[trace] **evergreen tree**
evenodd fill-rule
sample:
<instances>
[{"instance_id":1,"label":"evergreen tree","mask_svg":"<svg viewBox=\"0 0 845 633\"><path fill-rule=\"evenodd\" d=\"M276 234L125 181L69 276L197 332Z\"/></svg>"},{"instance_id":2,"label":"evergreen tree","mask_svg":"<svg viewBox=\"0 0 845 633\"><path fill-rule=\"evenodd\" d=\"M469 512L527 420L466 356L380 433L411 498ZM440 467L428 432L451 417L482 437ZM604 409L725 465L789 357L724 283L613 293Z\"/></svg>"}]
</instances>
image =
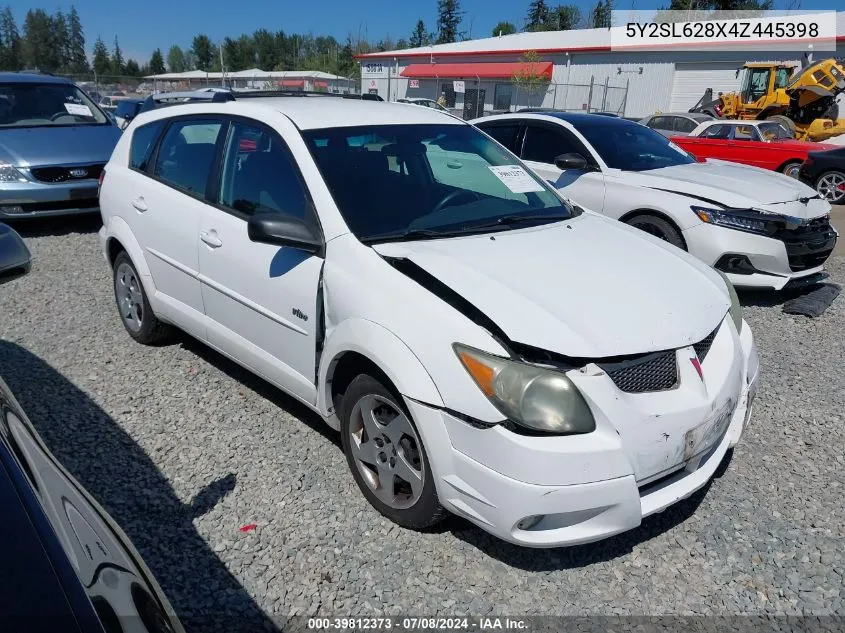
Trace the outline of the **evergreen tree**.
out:
<instances>
[{"instance_id":1,"label":"evergreen tree","mask_svg":"<svg viewBox=\"0 0 845 633\"><path fill-rule=\"evenodd\" d=\"M150 59L147 70L149 72L145 72L142 74L164 74L166 71L163 57L160 49L156 48L153 52Z\"/></svg>"},{"instance_id":2,"label":"evergreen tree","mask_svg":"<svg viewBox=\"0 0 845 633\"><path fill-rule=\"evenodd\" d=\"M112 61L110 58L108 50L102 39L98 36L93 47L93 71L100 76L109 74L112 68Z\"/></svg>"},{"instance_id":3,"label":"evergreen tree","mask_svg":"<svg viewBox=\"0 0 845 633\"><path fill-rule=\"evenodd\" d=\"M411 48L415 48L427 46L431 43L431 39L426 29L422 19L418 20L414 30L409 39L409 44Z\"/></svg>"},{"instance_id":4,"label":"evergreen tree","mask_svg":"<svg viewBox=\"0 0 845 633\"><path fill-rule=\"evenodd\" d=\"M21 40L16 23L10 7L7 6L0 14L0 69L14 71L22 69Z\"/></svg>"},{"instance_id":5,"label":"evergreen tree","mask_svg":"<svg viewBox=\"0 0 845 633\"><path fill-rule=\"evenodd\" d=\"M57 67L64 72L70 71L71 64L70 35L67 21L62 11L59 9L53 18L53 45L56 57Z\"/></svg>"},{"instance_id":6,"label":"evergreen tree","mask_svg":"<svg viewBox=\"0 0 845 633\"><path fill-rule=\"evenodd\" d=\"M177 45L173 45L169 50L167 57L167 67L170 73L178 73L183 72L187 69L185 55L182 49Z\"/></svg>"},{"instance_id":7,"label":"evergreen tree","mask_svg":"<svg viewBox=\"0 0 845 633\"><path fill-rule=\"evenodd\" d=\"M117 75L122 75L124 72L124 60L117 36L115 36L114 43L114 47L111 59L111 64L112 74Z\"/></svg>"},{"instance_id":8,"label":"evergreen tree","mask_svg":"<svg viewBox=\"0 0 845 633\"><path fill-rule=\"evenodd\" d=\"M137 62L133 59L128 59L125 64L124 73L129 76L138 77L141 73L140 68Z\"/></svg>"},{"instance_id":9,"label":"evergreen tree","mask_svg":"<svg viewBox=\"0 0 845 633\"><path fill-rule=\"evenodd\" d=\"M495 37L501 35L508 35L516 33L516 27L511 23L506 21L502 21L497 24L492 31L492 35Z\"/></svg>"},{"instance_id":10,"label":"evergreen tree","mask_svg":"<svg viewBox=\"0 0 845 633\"><path fill-rule=\"evenodd\" d=\"M23 36L21 45L23 62L24 67L30 69L36 69L46 72L52 72L58 69L58 57L54 45L54 27L52 18L42 9L30 9L26 15L23 27Z\"/></svg>"},{"instance_id":11,"label":"evergreen tree","mask_svg":"<svg viewBox=\"0 0 845 633\"><path fill-rule=\"evenodd\" d=\"M612 4L611 0L598 0L591 13L590 24L593 28L611 28Z\"/></svg>"},{"instance_id":12,"label":"evergreen tree","mask_svg":"<svg viewBox=\"0 0 845 633\"><path fill-rule=\"evenodd\" d=\"M259 29L253 34L256 62L257 67L263 70L270 71L275 68L279 60L274 36L265 29Z\"/></svg>"},{"instance_id":13,"label":"evergreen tree","mask_svg":"<svg viewBox=\"0 0 845 633\"><path fill-rule=\"evenodd\" d=\"M75 73L83 73L89 71L89 65L86 53L84 33L79 16L75 8L72 4L67 18L69 45L69 62L70 70Z\"/></svg>"},{"instance_id":14,"label":"evergreen tree","mask_svg":"<svg viewBox=\"0 0 845 633\"><path fill-rule=\"evenodd\" d=\"M438 44L454 42L463 37L463 33L458 30L462 19L463 13L460 8L459 0L438 0L437 41Z\"/></svg>"},{"instance_id":15,"label":"evergreen tree","mask_svg":"<svg viewBox=\"0 0 845 633\"><path fill-rule=\"evenodd\" d=\"M579 27L582 18L580 9L575 5L565 5L557 7L550 12L546 30L571 30Z\"/></svg>"},{"instance_id":16,"label":"evergreen tree","mask_svg":"<svg viewBox=\"0 0 845 633\"><path fill-rule=\"evenodd\" d=\"M550 12L545 0L532 0L529 6L526 18L525 31L538 31L545 30L549 19Z\"/></svg>"},{"instance_id":17,"label":"evergreen tree","mask_svg":"<svg viewBox=\"0 0 845 633\"><path fill-rule=\"evenodd\" d=\"M195 59L196 68L203 71L208 71L211 67L215 51L212 43L208 36L203 34L199 34L193 38L192 47L191 51Z\"/></svg>"}]
</instances>

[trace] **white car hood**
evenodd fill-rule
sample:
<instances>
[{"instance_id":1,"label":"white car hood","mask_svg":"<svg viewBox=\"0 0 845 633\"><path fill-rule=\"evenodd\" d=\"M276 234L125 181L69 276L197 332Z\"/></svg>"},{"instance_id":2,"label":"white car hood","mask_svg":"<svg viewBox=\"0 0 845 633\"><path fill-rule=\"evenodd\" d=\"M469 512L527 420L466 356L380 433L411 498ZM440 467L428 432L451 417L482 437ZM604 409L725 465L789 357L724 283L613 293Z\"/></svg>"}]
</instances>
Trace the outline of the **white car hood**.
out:
<instances>
[{"instance_id":1,"label":"white car hood","mask_svg":"<svg viewBox=\"0 0 845 633\"><path fill-rule=\"evenodd\" d=\"M817 193L811 188L797 180L776 172L730 162L710 159L705 163L695 163L640 172L628 172L616 171L614 175L627 184L668 191L696 198L703 202L711 201L727 207L742 209L755 208L803 219L810 219L824 215L830 211L830 206L826 201L819 199Z\"/></svg>"},{"instance_id":2,"label":"white car hood","mask_svg":"<svg viewBox=\"0 0 845 633\"><path fill-rule=\"evenodd\" d=\"M379 244L372 247L382 256L408 259L454 291L493 321L512 341L571 357L602 358L678 348L694 344L709 335L727 314L730 304L726 289L714 273L704 272L684 253L617 222L586 213L567 222L505 232L437 240Z\"/></svg>"}]
</instances>

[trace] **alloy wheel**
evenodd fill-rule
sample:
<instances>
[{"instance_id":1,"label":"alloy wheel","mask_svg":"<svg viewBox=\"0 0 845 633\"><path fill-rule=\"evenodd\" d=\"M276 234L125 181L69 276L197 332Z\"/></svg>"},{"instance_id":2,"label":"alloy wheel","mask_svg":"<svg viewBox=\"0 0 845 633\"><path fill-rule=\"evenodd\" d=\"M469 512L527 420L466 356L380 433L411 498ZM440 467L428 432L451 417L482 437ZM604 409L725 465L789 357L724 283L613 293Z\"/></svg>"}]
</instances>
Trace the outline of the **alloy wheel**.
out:
<instances>
[{"instance_id":1,"label":"alloy wheel","mask_svg":"<svg viewBox=\"0 0 845 633\"><path fill-rule=\"evenodd\" d=\"M356 465L364 481L376 497L392 509L409 509L419 500L423 490L426 475L424 461L420 450L421 442L407 415L387 399L374 394L361 397L353 408L350 418L349 430L351 451Z\"/></svg>"},{"instance_id":2,"label":"alloy wheel","mask_svg":"<svg viewBox=\"0 0 845 633\"><path fill-rule=\"evenodd\" d=\"M121 263L117 269L115 277L115 288L119 310L122 318L127 327L134 332L139 332L143 324L144 310L143 292L136 273L132 267L125 263Z\"/></svg>"},{"instance_id":3,"label":"alloy wheel","mask_svg":"<svg viewBox=\"0 0 845 633\"><path fill-rule=\"evenodd\" d=\"M842 202L845 198L845 174L837 172L830 172L822 176L818 181L816 187L817 191L821 197L831 203L837 203Z\"/></svg>"}]
</instances>

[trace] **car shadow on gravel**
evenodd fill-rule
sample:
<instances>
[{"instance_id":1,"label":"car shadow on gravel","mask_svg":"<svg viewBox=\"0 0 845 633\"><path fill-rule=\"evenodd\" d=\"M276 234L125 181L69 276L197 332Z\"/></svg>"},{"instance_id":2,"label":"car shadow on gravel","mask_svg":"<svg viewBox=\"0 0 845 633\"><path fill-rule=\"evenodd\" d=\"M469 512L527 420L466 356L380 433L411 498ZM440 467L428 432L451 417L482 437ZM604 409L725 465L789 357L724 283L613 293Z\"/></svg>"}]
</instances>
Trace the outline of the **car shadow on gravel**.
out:
<instances>
[{"instance_id":1,"label":"car shadow on gravel","mask_svg":"<svg viewBox=\"0 0 845 633\"><path fill-rule=\"evenodd\" d=\"M178 343L204 361L223 372L228 376L285 411L317 432L336 446L341 449L340 435L326 424L324 420L316 413L295 399L260 377L190 336L181 332L176 335Z\"/></svg>"},{"instance_id":2,"label":"car shadow on gravel","mask_svg":"<svg viewBox=\"0 0 845 633\"><path fill-rule=\"evenodd\" d=\"M451 518L447 523L455 536L489 556L512 567L531 572L544 572L579 568L613 560L632 552L634 548L675 528L692 516L707 495L714 479L722 478L733 457L733 449L730 449L714 474L714 478L694 494L659 513L644 519L639 527L601 541L577 546L546 549L536 549L517 546L497 539L464 519Z\"/></svg>"},{"instance_id":3,"label":"car shadow on gravel","mask_svg":"<svg viewBox=\"0 0 845 633\"><path fill-rule=\"evenodd\" d=\"M40 218L21 220L3 220L10 225L24 238L36 238L52 236L60 236L77 233L97 233L102 226L102 219L99 213L80 216L66 216L47 218Z\"/></svg>"},{"instance_id":4,"label":"car shadow on gravel","mask_svg":"<svg viewBox=\"0 0 845 633\"><path fill-rule=\"evenodd\" d=\"M149 456L120 426L89 397L46 362L20 346L6 341L0 341L0 372L48 447L85 488L101 503L129 537L155 576L189 633L244 630L273 632L277 629L196 530L192 519L205 513L234 488L236 475L230 474L208 485L188 503L183 503Z\"/></svg>"}]
</instances>

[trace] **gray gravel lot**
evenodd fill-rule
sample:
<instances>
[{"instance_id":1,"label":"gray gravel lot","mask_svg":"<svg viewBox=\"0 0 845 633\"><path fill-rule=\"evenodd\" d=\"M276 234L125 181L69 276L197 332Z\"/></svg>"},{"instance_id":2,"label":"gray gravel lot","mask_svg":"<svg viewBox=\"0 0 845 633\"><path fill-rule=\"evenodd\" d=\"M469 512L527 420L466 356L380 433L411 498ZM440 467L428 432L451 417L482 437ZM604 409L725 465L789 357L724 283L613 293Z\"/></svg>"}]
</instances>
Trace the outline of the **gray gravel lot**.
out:
<instances>
[{"instance_id":1,"label":"gray gravel lot","mask_svg":"<svg viewBox=\"0 0 845 633\"><path fill-rule=\"evenodd\" d=\"M0 288L0 370L52 450L123 526L145 558L181 616L210 614L236 616L228 630L247 630L263 615L475 614L845 614L845 512L842 501L845 490L845 298L840 297L820 320L786 316L769 296L745 294L746 316L757 337L764 371L752 426L713 484L696 496L645 522L640 529L594 545L547 551L521 549L500 542L457 517L433 533L418 534L395 527L370 508L355 486L334 433L294 401L187 337L160 349L138 346L125 334L114 307L110 274L100 253L94 222L73 222L68 232L51 232L49 223L22 230L35 258L32 274ZM828 264L834 281L845 285L845 257L839 256ZM257 524L255 531L239 532L244 524Z\"/></svg>"}]
</instances>

